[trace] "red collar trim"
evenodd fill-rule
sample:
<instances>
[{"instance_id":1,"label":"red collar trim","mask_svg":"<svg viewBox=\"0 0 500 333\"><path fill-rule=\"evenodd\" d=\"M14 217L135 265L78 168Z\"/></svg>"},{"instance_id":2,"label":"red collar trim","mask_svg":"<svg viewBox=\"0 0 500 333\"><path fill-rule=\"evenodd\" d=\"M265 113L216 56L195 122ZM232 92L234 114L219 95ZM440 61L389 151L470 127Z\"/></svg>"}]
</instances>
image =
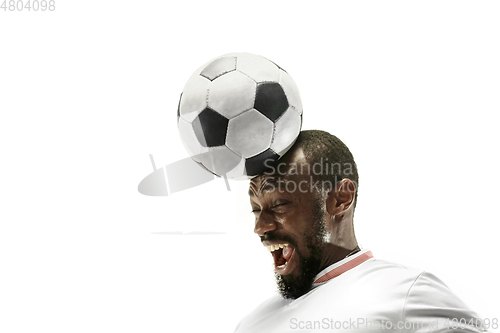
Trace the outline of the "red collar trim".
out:
<instances>
[{"instance_id":1,"label":"red collar trim","mask_svg":"<svg viewBox=\"0 0 500 333\"><path fill-rule=\"evenodd\" d=\"M342 274L366 261L374 257L370 250L366 249L359 252L332 265L324 270L319 274L314 282L313 287L326 282Z\"/></svg>"}]
</instances>

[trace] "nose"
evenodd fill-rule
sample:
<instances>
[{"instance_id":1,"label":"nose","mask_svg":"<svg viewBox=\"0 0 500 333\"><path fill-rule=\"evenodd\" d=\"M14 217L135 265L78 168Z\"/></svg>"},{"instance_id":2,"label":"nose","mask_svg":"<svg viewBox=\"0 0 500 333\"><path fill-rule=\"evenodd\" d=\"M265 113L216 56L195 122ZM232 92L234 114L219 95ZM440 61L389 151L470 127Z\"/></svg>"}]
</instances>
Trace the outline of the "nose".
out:
<instances>
[{"instance_id":1,"label":"nose","mask_svg":"<svg viewBox=\"0 0 500 333\"><path fill-rule=\"evenodd\" d=\"M272 215L263 210L264 211L261 211L256 219L254 230L255 233L259 236L263 236L268 232L276 229L276 224L272 217Z\"/></svg>"}]
</instances>

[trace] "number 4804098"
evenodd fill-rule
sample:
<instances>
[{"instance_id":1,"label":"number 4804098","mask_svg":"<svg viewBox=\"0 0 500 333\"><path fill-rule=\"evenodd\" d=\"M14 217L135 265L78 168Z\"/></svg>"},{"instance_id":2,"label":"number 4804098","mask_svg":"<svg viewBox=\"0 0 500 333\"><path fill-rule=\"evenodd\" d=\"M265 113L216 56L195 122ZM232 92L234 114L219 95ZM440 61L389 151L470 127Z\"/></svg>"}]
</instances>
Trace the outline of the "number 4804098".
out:
<instances>
[{"instance_id":1,"label":"number 4804098","mask_svg":"<svg viewBox=\"0 0 500 333\"><path fill-rule=\"evenodd\" d=\"M54 11L55 9L55 0L48 0L50 1L44 0L4 0L0 6L0 9L11 11L47 11L45 10Z\"/></svg>"}]
</instances>

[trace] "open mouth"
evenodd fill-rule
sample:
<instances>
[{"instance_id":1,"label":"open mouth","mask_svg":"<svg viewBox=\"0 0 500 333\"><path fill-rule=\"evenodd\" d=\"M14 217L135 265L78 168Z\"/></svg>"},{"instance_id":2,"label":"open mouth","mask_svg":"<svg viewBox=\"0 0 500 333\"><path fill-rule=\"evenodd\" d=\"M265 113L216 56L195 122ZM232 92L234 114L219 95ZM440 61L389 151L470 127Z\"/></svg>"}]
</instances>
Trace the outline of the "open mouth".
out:
<instances>
[{"instance_id":1,"label":"open mouth","mask_svg":"<svg viewBox=\"0 0 500 333\"><path fill-rule=\"evenodd\" d=\"M267 248L271 253L274 259L274 263L276 272L282 275L285 275L291 272L292 267L290 267L292 262L292 258L295 251L294 247L286 242L281 244L275 244L267 246Z\"/></svg>"}]
</instances>

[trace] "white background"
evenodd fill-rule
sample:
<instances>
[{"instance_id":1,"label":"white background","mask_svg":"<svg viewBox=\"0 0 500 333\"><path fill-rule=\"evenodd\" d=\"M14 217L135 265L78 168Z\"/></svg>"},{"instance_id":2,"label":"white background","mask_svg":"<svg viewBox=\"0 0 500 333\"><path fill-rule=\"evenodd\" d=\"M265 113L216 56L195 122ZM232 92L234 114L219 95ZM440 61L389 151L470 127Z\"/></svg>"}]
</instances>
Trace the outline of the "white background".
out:
<instances>
[{"instance_id":1,"label":"white background","mask_svg":"<svg viewBox=\"0 0 500 333\"><path fill-rule=\"evenodd\" d=\"M429 270L446 282L467 304L486 318L500 318L498 279L499 185L498 126L500 75L500 6L497 1L362 1L326 2L256 1L56 1L55 12L0 12L0 159L0 332L231 332L242 317L275 291L271 259L253 233L253 218L246 193L248 182L230 182L230 192L221 179L166 197L147 197L137 192L137 184L153 170L148 154L153 154L158 168L187 157L176 130L176 108L184 84L194 70L214 57L231 52L249 52L266 56L288 71L299 86L304 107L303 129L324 129L338 136L350 147L359 167L360 189L355 218L357 240L377 257ZM212 231L226 234L207 236L176 236L154 233L174 231Z\"/></svg>"}]
</instances>

